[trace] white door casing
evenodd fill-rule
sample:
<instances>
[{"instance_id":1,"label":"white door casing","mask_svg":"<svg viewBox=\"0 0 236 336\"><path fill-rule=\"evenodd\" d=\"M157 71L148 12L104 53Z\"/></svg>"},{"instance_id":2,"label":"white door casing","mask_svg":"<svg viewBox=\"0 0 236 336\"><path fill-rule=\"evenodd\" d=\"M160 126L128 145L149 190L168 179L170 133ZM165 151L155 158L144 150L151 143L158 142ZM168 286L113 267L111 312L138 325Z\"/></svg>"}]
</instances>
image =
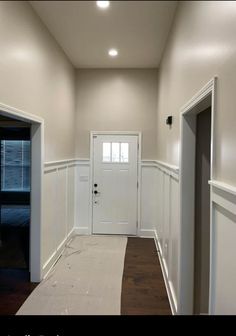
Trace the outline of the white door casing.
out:
<instances>
[{"instance_id":1,"label":"white door casing","mask_svg":"<svg viewBox=\"0 0 236 336\"><path fill-rule=\"evenodd\" d=\"M138 203L138 135L111 135L107 134L103 135L93 135L93 167L92 190L93 194L92 199L92 207L93 211L92 216L93 230L93 234L112 234L137 235Z\"/></svg>"},{"instance_id":2,"label":"white door casing","mask_svg":"<svg viewBox=\"0 0 236 336\"><path fill-rule=\"evenodd\" d=\"M40 282L42 279L42 262L41 258L42 238L41 230L42 230L42 203L43 180L44 144L44 120L37 116L4 104L0 103L0 107L1 115L18 120L28 122L31 127L31 187L30 200L31 208L30 231L30 264L29 268L30 274L30 282Z\"/></svg>"}]
</instances>

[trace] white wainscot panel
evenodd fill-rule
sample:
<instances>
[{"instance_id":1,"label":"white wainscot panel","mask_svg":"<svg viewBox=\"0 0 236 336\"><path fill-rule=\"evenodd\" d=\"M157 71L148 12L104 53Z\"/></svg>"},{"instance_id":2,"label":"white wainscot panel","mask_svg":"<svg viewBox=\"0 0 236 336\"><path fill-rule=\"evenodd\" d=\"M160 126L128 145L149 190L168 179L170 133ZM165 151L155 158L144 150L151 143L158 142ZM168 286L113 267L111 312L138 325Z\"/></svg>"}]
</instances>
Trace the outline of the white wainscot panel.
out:
<instances>
[{"instance_id":1,"label":"white wainscot panel","mask_svg":"<svg viewBox=\"0 0 236 336\"><path fill-rule=\"evenodd\" d=\"M91 233L89 229L90 225L89 226L90 215L89 217L90 212L89 208L90 202L90 191L89 193L90 187L90 169L89 164L79 164L76 168L76 225L76 232L79 234L89 234Z\"/></svg>"},{"instance_id":2,"label":"white wainscot panel","mask_svg":"<svg viewBox=\"0 0 236 336\"><path fill-rule=\"evenodd\" d=\"M46 163L45 168L43 182L43 214L42 237L42 254L43 276L44 278L45 276L56 261L60 256L66 243L74 232L75 206L75 171L76 167L73 163L74 160L65 160L62 161Z\"/></svg>"},{"instance_id":3,"label":"white wainscot panel","mask_svg":"<svg viewBox=\"0 0 236 336\"><path fill-rule=\"evenodd\" d=\"M164 193L163 197L164 201L163 212L164 210L163 223L164 224L163 231L163 243L162 247L163 255L164 260L167 274L168 276L169 267L168 263L169 259L169 254L170 246L169 242L170 234L170 177L169 175L165 173L164 176Z\"/></svg>"},{"instance_id":4,"label":"white wainscot panel","mask_svg":"<svg viewBox=\"0 0 236 336\"><path fill-rule=\"evenodd\" d=\"M74 165L68 167L68 174L67 193L68 197L67 198L67 234L69 234L74 227L75 223L75 176L76 166Z\"/></svg>"},{"instance_id":5,"label":"white wainscot panel","mask_svg":"<svg viewBox=\"0 0 236 336\"><path fill-rule=\"evenodd\" d=\"M212 294L214 298L213 301L214 302L213 306L212 313L217 314L236 314L236 292L235 288L236 280L236 269L235 265L236 255L236 215L219 205L215 204L213 206L213 273Z\"/></svg>"},{"instance_id":6,"label":"white wainscot panel","mask_svg":"<svg viewBox=\"0 0 236 336\"><path fill-rule=\"evenodd\" d=\"M57 181L57 195L56 208L55 208L57 215L57 219L55 223L56 231L56 242L57 246L59 245L65 240L67 232L67 167L63 167L58 169L57 176L58 174Z\"/></svg>"},{"instance_id":7,"label":"white wainscot panel","mask_svg":"<svg viewBox=\"0 0 236 336\"><path fill-rule=\"evenodd\" d=\"M161 265L164 278L170 303L173 315L177 313L178 283L179 250L179 234L180 230L179 213L179 191L178 168L156 161L155 166L156 171L155 184L155 191L154 195L156 210L155 217L156 215L156 222L154 226L159 258Z\"/></svg>"},{"instance_id":8,"label":"white wainscot panel","mask_svg":"<svg viewBox=\"0 0 236 336\"><path fill-rule=\"evenodd\" d=\"M55 233L56 211L55 207L56 201L56 197L57 175L57 170L50 170L44 173L43 186L43 210L42 233L42 260L43 266L47 262L51 255L55 252L56 247Z\"/></svg>"},{"instance_id":9,"label":"white wainscot panel","mask_svg":"<svg viewBox=\"0 0 236 336\"><path fill-rule=\"evenodd\" d=\"M142 166L141 175L141 216L140 233L139 231L140 236L149 237L154 237L155 227L156 227L157 209L156 203L157 193L157 171L155 167L151 166Z\"/></svg>"},{"instance_id":10,"label":"white wainscot panel","mask_svg":"<svg viewBox=\"0 0 236 336\"><path fill-rule=\"evenodd\" d=\"M168 262L169 272L169 279L171 287L173 300L175 305L175 310L177 310L178 285L178 281L179 257L179 240L180 232L179 209L179 182L172 177L170 179L170 225L169 248L169 258Z\"/></svg>"},{"instance_id":11,"label":"white wainscot panel","mask_svg":"<svg viewBox=\"0 0 236 336\"><path fill-rule=\"evenodd\" d=\"M156 232L157 236L156 238L158 239L160 251L161 257L162 255L162 251L163 241L164 235L163 237L164 231L164 219L163 221L164 215L164 197L163 199L164 193L164 173L160 169L156 168L157 174L157 184L156 191L157 196L156 201L157 212L156 227Z\"/></svg>"}]
</instances>

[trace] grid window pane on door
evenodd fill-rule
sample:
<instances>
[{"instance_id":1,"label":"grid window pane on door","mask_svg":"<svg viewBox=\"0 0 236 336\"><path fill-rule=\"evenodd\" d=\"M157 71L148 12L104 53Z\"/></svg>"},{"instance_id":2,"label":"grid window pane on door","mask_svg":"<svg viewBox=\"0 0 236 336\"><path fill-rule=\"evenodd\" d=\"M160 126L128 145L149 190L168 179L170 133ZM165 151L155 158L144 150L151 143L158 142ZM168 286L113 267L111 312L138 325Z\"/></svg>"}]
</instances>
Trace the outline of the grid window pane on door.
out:
<instances>
[{"instance_id":1,"label":"grid window pane on door","mask_svg":"<svg viewBox=\"0 0 236 336\"><path fill-rule=\"evenodd\" d=\"M102 162L115 163L128 163L129 161L129 143L111 142L103 142Z\"/></svg>"},{"instance_id":2,"label":"grid window pane on door","mask_svg":"<svg viewBox=\"0 0 236 336\"><path fill-rule=\"evenodd\" d=\"M120 162L124 163L128 163L129 161L129 144L127 143L122 143L120 144L121 148L121 151L120 149L121 154L120 158Z\"/></svg>"},{"instance_id":3,"label":"grid window pane on door","mask_svg":"<svg viewBox=\"0 0 236 336\"><path fill-rule=\"evenodd\" d=\"M112 162L120 162L120 143L112 143Z\"/></svg>"},{"instance_id":4,"label":"grid window pane on door","mask_svg":"<svg viewBox=\"0 0 236 336\"><path fill-rule=\"evenodd\" d=\"M111 143L109 142L104 142L103 145L103 162L111 162Z\"/></svg>"}]
</instances>

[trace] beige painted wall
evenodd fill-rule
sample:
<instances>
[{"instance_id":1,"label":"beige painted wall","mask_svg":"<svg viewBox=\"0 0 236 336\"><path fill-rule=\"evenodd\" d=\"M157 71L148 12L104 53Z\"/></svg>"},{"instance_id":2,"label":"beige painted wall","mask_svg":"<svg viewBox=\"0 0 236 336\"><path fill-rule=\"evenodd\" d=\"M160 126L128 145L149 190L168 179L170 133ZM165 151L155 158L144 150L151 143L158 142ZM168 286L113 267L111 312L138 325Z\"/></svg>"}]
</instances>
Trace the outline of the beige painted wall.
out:
<instances>
[{"instance_id":1,"label":"beige painted wall","mask_svg":"<svg viewBox=\"0 0 236 336\"><path fill-rule=\"evenodd\" d=\"M76 91L77 97L76 112L76 156L82 158L89 158L89 153L90 131L142 131L142 159L155 159L156 153L156 119L157 97L157 69L89 69L77 70L77 82Z\"/></svg>"},{"instance_id":2,"label":"beige painted wall","mask_svg":"<svg viewBox=\"0 0 236 336\"><path fill-rule=\"evenodd\" d=\"M36 15L31 7L27 2L22 1L0 1L0 102L39 116L45 119L45 161L60 160L74 157L74 115L75 111L74 106L75 103L74 94L75 73L73 68L63 52Z\"/></svg>"},{"instance_id":3,"label":"beige painted wall","mask_svg":"<svg viewBox=\"0 0 236 336\"><path fill-rule=\"evenodd\" d=\"M178 6L174 22L163 57L159 73L159 80L157 118L157 142L158 146L157 155L158 159L175 165L179 165L179 154L178 156L180 128L179 112L181 107L185 103L214 76L218 76L216 125L216 163L215 168L216 178L227 183L236 184L236 176L235 172L236 162L235 146L236 142L236 97L235 93L236 83L236 2L222 1L183 1ZM172 129L163 126L164 118L171 113L174 117L174 123Z\"/></svg>"}]
</instances>

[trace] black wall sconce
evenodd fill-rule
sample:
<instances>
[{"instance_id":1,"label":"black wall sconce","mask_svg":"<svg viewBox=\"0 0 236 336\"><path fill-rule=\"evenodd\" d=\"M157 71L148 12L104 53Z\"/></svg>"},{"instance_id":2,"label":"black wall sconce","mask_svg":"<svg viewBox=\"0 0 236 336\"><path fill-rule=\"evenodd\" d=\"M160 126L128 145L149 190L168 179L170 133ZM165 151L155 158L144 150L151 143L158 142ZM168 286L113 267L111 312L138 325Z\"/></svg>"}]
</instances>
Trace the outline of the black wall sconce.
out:
<instances>
[{"instance_id":1,"label":"black wall sconce","mask_svg":"<svg viewBox=\"0 0 236 336\"><path fill-rule=\"evenodd\" d=\"M171 126L172 125L173 117L172 116L168 116L166 120L166 124Z\"/></svg>"}]
</instances>

